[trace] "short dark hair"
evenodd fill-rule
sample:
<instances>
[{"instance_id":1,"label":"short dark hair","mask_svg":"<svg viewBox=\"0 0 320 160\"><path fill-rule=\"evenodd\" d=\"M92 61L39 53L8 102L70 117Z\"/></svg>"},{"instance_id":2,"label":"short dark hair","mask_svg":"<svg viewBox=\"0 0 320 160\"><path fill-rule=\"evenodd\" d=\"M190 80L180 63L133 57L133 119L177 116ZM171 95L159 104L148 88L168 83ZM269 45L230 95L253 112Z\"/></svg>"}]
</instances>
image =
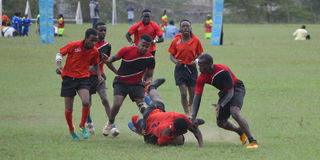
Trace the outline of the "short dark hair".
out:
<instances>
[{"instance_id":1,"label":"short dark hair","mask_svg":"<svg viewBox=\"0 0 320 160\"><path fill-rule=\"evenodd\" d=\"M174 120L174 128L177 133L180 134L186 133L188 128L189 128L189 125L186 119L182 118L178 118Z\"/></svg>"},{"instance_id":2,"label":"short dark hair","mask_svg":"<svg viewBox=\"0 0 320 160\"><path fill-rule=\"evenodd\" d=\"M91 35L98 36L98 34L96 30L91 28L90 28L86 30L85 34L85 38L87 38Z\"/></svg>"},{"instance_id":3,"label":"short dark hair","mask_svg":"<svg viewBox=\"0 0 320 160\"><path fill-rule=\"evenodd\" d=\"M152 11L148 9L144 9L142 12L142 14L145 12L150 12Z\"/></svg>"},{"instance_id":4,"label":"short dark hair","mask_svg":"<svg viewBox=\"0 0 320 160\"><path fill-rule=\"evenodd\" d=\"M169 23L170 25L174 25L174 21L172 20L170 20Z\"/></svg>"},{"instance_id":5,"label":"short dark hair","mask_svg":"<svg viewBox=\"0 0 320 160\"><path fill-rule=\"evenodd\" d=\"M97 29L99 27L97 26L103 25L107 25L103 22L99 22L95 24L94 29Z\"/></svg>"},{"instance_id":6,"label":"short dark hair","mask_svg":"<svg viewBox=\"0 0 320 160\"><path fill-rule=\"evenodd\" d=\"M180 21L180 25L181 27L181 23L184 22L189 22L191 26L191 21L188 20L188 19L184 19Z\"/></svg>"},{"instance_id":7,"label":"short dark hair","mask_svg":"<svg viewBox=\"0 0 320 160\"><path fill-rule=\"evenodd\" d=\"M304 25L303 24L301 28L304 29L307 27Z\"/></svg>"},{"instance_id":8,"label":"short dark hair","mask_svg":"<svg viewBox=\"0 0 320 160\"><path fill-rule=\"evenodd\" d=\"M201 54L199 57L199 60L205 60L203 61L209 64L213 64L213 57L210 55L206 53L205 54Z\"/></svg>"},{"instance_id":9,"label":"short dark hair","mask_svg":"<svg viewBox=\"0 0 320 160\"><path fill-rule=\"evenodd\" d=\"M140 41L142 39L148 42L151 42L152 40L151 36L150 36L147 34L142 34L140 37Z\"/></svg>"}]
</instances>

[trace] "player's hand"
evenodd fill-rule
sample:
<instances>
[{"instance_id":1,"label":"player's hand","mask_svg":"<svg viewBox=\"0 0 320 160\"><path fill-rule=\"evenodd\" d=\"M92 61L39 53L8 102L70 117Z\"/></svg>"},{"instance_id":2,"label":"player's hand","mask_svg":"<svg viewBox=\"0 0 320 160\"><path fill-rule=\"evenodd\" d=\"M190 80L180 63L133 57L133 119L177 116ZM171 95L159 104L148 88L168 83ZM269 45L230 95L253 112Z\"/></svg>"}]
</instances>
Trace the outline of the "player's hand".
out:
<instances>
[{"instance_id":1,"label":"player's hand","mask_svg":"<svg viewBox=\"0 0 320 160\"><path fill-rule=\"evenodd\" d=\"M109 58L110 57L105 54L102 54L102 62L106 64Z\"/></svg>"},{"instance_id":2,"label":"player's hand","mask_svg":"<svg viewBox=\"0 0 320 160\"><path fill-rule=\"evenodd\" d=\"M58 66L56 70L57 75L58 74L61 74L62 72L62 67L60 66Z\"/></svg>"},{"instance_id":3,"label":"player's hand","mask_svg":"<svg viewBox=\"0 0 320 160\"><path fill-rule=\"evenodd\" d=\"M89 67L89 71L92 73L96 73L96 68L95 70L94 66L90 65Z\"/></svg>"},{"instance_id":4,"label":"player's hand","mask_svg":"<svg viewBox=\"0 0 320 160\"><path fill-rule=\"evenodd\" d=\"M182 62L181 64L182 60L178 59L177 58L175 64L178 66L182 64Z\"/></svg>"},{"instance_id":5,"label":"player's hand","mask_svg":"<svg viewBox=\"0 0 320 160\"><path fill-rule=\"evenodd\" d=\"M133 41L132 43L131 41L130 46L136 46L136 45Z\"/></svg>"},{"instance_id":6,"label":"player's hand","mask_svg":"<svg viewBox=\"0 0 320 160\"><path fill-rule=\"evenodd\" d=\"M151 81L144 81L144 84L145 88L149 88L148 87L151 83Z\"/></svg>"},{"instance_id":7,"label":"player's hand","mask_svg":"<svg viewBox=\"0 0 320 160\"><path fill-rule=\"evenodd\" d=\"M216 113L216 117L220 116L219 115L220 105L218 104L211 104L215 107Z\"/></svg>"},{"instance_id":8,"label":"player's hand","mask_svg":"<svg viewBox=\"0 0 320 160\"><path fill-rule=\"evenodd\" d=\"M101 76L98 77L99 83L100 85L104 80L105 79Z\"/></svg>"}]
</instances>

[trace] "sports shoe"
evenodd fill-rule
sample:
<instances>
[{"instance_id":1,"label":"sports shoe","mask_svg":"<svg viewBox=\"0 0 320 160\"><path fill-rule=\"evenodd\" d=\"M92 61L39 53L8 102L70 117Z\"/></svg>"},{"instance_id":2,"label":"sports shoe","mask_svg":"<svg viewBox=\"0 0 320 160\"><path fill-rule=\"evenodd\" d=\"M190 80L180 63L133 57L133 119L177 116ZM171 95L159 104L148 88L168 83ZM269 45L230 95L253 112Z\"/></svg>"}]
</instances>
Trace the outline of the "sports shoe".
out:
<instances>
[{"instance_id":1,"label":"sports shoe","mask_svg":"<svg viewBox=\"0 0 320 160\"><path fill-rule=\"evenodd\" d=\"M119 135L120 133L120 131L116 128L115 124L109 124L109 121L108 121L103 129L103 134L104 136L108 136L110 133L115 137Z\"/></svg>"},{"instance_id":2,"label":"sports shoe","mask_svg":"<svg viewBox=\"0 0 320 160\"><path fill-rule=\"evenodd\" d=\"M247 138L246 134L244 133L243 132L240 136L241 145L242 145L246 144Z\"/></svg>"},{"instance_id":3,"label":"sports shoe","mask_svg":"<svg viewBox=\"0 0 320 160\"><path fill-rule=\"evenodd\" d=\"M89 135L88 130L87 131L86 127L82 127L80 128L81 134L81 135L84 139L88 139Z\"/></svg>"},{"instance_id":4,"label":"sports shoe","mask_svg":"<svg viewBox=\"0 0 320 160\"><path fill-rule=\"evenodd\" d=\"M154 88L156 89L165 82L165 79L163 78L159 78L155 80L149 85L148 90L149 91L150 91L150 87L152 86L156 87Z\"/></svg>"},{"instance_id":5,"label":"sports shoe","mask_svg":"<svg viewBox=\"0 0 320 160\"><path fill-rule=\"evenodd\" d=\"M255 140L251 142L250 142L246 148L249 149L251 149L258 148L258 144L256 140Z\"/></svg>"},{"instance_id":6,"label":"sports shoe","mask_svg":"<svg viewBox=\"0 0 320 160\"><path fill-rule=\"evenodd\" d=\"M201 125L205 123L205 121L203 119L199 118L197 118L198 124L199 125Z\"/></svg>"},{"instance_id":7,"label":"sports shoe","mask_svg":"<svg viewBox=\"0 0 320 160\"><path fill-rule=\"evenodd\" d=\"M120 133L120 132L116 127L114 123L111 130L111 132L113 137L115 137L119 135Z\"/></svg>"},{"instance_id":8,"label":"sports shoe","mask_svg":"<svg viewBox=\"0 0 320 160\"><path fill-rule=\"evenodd\" d=\"M89 132L91 135L95 134L95 129L93 123L93 122L89 123L86 123L86 127Z\"/></svg>"},{"instance_id":9,"label":"sports shoe","mask_svg":"<svg viewBox=\"0 0 320 160\"><path fill-rule=\"evenodd\" d=\"M137 134L138 134L138 133L132 122L128 122L128 125L129 129Z\"/></svg>"},{"instance_id":10,"label":"sports shoe","mask_svg":"<svg viewBox=\"0 0 320 160\"><path fill-rule=\"evenodd\" d=\"M77 132L75 132L74 130L70 132L71 135L73 140L76 141L80 141L80 137Z\"/></svg>"}]
</instances>

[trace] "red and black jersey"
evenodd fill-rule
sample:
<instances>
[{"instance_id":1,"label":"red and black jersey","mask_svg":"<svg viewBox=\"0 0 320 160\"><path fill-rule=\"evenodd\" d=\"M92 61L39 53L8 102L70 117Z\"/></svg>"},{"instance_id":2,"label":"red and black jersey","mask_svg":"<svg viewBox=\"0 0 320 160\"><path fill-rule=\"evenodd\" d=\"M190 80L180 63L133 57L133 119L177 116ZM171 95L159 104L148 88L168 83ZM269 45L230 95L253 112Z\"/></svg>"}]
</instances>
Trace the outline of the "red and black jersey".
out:
<instances>
[{"instance_id":1,"label":"red and black jersey","mask_svg":"<svg viewBox=\"0 0 320 160\"><path fill-rule=\"evenodd\" d=\"M101 76L104 72L103 68L104 64L104 63L101 62L102 58L102 54L107 54L105 55L110 56L111 52L111 44L105 41L101 42L98 41L95 46L96 47L98 48L100 61L99 65L101 73ZM94 73L90 72L90 75L96 75L96 73Z\"/></svg>"},{"instance_id":2,"label":"red and black jersey","mask_svg":"<svg viewBox=\"0 0 320 160\"><path fill-rule=\"evenodd\" d=\"M191 122L189 118L185 115L180 113L174 112L163 112L163 111L159 109L154 109L150 114L147 119L146 131L146 135L152 134L157 137L158 137L158 144L161 145L165 145L169 143L171 141L177 137L175 136L173 136L161 135L164 129L170 127L172 133L173 131L174 133L174 120L178 118L185 118L190 126Z\"/></svg>"},{"instance_id":3,"label":"red and black jersey","mask_svg":"<svg viewBox=\"0 0 320 160\"><path fill-rule=\"evenodd\" d=\"M237 81L237 78L227 66L219 64L214 64L214 72L212 73L207 73L205 74L201 73L198 77L196 84L195 93L201 95L203 91L204 85L206 83L211 85L215 87L221 91L222 92L224 92L233 89Z\"/></svg>"},{"instance_id":4,"label":"red and black jersey","mask_svg":"<svg viewBox=\"0 0 320 160\"><path fill-rule=\"evenodd\" d=\"M153 55L147 51L144 55L141 55L138 51L138 47L136 46L131 46L129 47L125 47L120 50L117 54L122 58L122 61L120 66L117 72L117 76L116 77L122 80L127 83L136 83L141 82L143 76L147 68L153 70L155 66L155 60Z\"/></svg>"}]
</instances>

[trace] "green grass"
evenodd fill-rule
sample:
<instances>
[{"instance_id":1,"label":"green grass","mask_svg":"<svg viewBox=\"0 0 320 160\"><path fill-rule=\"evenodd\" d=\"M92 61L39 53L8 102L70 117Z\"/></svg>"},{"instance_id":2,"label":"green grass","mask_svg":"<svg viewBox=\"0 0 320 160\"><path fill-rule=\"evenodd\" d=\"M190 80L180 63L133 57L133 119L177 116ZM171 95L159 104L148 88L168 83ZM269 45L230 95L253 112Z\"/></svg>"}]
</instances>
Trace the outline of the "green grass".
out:
<instances>
[{"instance_id":1,"label":"green grass","mask_svg":"<svg viewBox=\"0 0 320 160\"><path fill-rule=\"evenodd\" d=\"M319 92L320 86L320 25L307 25L312 37L312 41L293 41L292 32L301 25L252 25L224 24L224 45L220 47L211 46L209 41L204 39L204 29L201 24L193 24L193 32L201 41L205 52L213 55L215 63L228 65L238 78L244 81L247 91L243 108L241 113L248 121L253 134L260 144L259 148L255 150L247 150L244 146L240 146L239 137L235 134L216 127L215 113L211 103L217 103L217 90L213 87L206 85L198 116L206 119L206 124L200 127L204 138L205 148L198 148L195 138L189 132L186 137L186 145L179 147L160 147L144 144L143 139L129 130L127 124L133 114L139 114L136 105L127 98L124 103L116 119L116 124L121 133L119 137L115 138L102 136L101 132L107 119L98 95L93 95L93 106L91 110L97 133L86 140L79 142L72 142L64 116L64 100L60 97L61 77L55 74L55 55L59 49L70 41L83 39L85 30L90 24L79 25L67 24L64 37L55 39L55 44L41 44L39 37L34 34L33 27L29 37L7 38L0 38L0 141L0 159L162 159L287 159L319 159L320 155L320 115L320 96ZM168 111L184 112L180 103L179 91L175 84L173 75L174 65L170 60L167 50L172 40L168 40L157 45L155 78L164 77L168 81L158 89L165 102ZM108 25L108 31L106 40L112 44L112 55L128 44L125 37L128 27L125 23L114 26ZM79 97L75 98L73 123L78 126L81 116L81 105ZM112 105L112 82L114 75L105 67L107 76L108 98Z\"/></svg>"}]
</instances>

